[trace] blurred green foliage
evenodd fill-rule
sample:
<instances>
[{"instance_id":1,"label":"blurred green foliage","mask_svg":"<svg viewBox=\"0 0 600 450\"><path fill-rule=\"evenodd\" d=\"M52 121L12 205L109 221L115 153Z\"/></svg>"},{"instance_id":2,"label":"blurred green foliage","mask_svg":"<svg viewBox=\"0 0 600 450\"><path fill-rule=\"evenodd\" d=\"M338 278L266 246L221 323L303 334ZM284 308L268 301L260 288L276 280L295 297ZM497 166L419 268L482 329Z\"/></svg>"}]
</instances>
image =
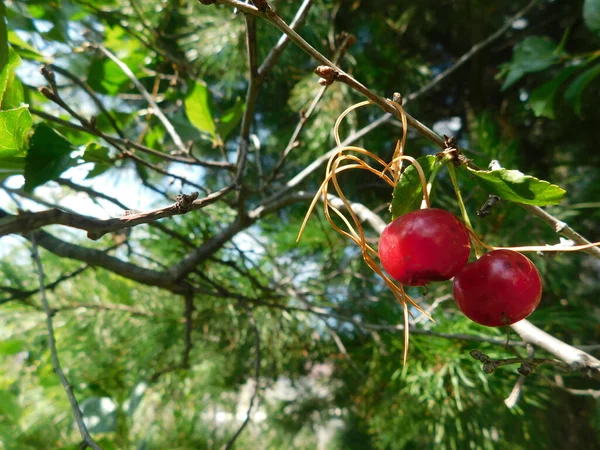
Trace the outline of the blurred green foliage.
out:
<instances>
[{"instance_id":1,"label":"blurred green foliage","mask_svg":"<svg viewBox=\"0 0 600 450\"><path fill-rule=\"evenodd\" d=\"M402 366L403 331L386 329L402 322L402 312L385 286L364 264L356 247L330 229L320 211L311 218L299 244L296 239L307 205L299 202L261 219L196 268L189 279L207 292L196 295L189 369L180 366L184 345L184 303L181 297L42 251L48 283L75 271L80 272L49 290L60 358L91 432L103 449L220 449L243 423L254 387L256 347L251 317L256 321L261 348L259 388L251 422L235 444L238 449L561 449L600 448L600 404L595 397L570 394L556 384L582 390L599 387L579 374L563 374L544 366L526 380L517 406L509 410L504 403L520 376L511 365L486 376L468 352L474 347L496 358L515 356L501 345L440 336L464 334L503 341L503 330L483 328L463 317L452 302L448 282L408 291L425 308L435 303L434 322L416 321L407 366ZM97 129L112 135L116 132L158 151L170 152L173 142L125 73L85 43L101 44L125 62L146 89L153 94L179 134L199 158L216 159L235 152L247 88L245 25L242 15L222 6L207 7L193 0L5 0L7 22L2 16L0 55L0 180L20 173L33 193L64 207L74 193L52 182L75 168L107 186L132 176L134 185L152 186L173 198L183 186L141 164L117 157L108 143L77 128L29 112L37 110L77 125L72 118L36 90L47 82L36 75L44 60L75 74L100 99L106 110L101 111L73 80L56 75L62 99L85 117L95 116ZM600 241L600 156L596 146L600 138L599 1L540 1L528 15L442 83L406 106L419 121L443 130L448 125L469 158L486 168L490 160L567 189L567 197L547 210L593 241ZM382 96L413 93L496 30L526 2L423 0L410 3L378 0L315 0L300 34L328 57L334 56L344 31L357 38L339 62L343 68ZM25 239L1 240L0 272L0 449L76 449L80 440L66 395L52 368L44 314L37 294L15 299L16 292L36 291L38 280ZM247 202L254 206L335 145L331 129L341 111L362 98L339 82L328 88L273 185L265 186L265 178L278 162L300 118L319 89L312 59L290 44L260 88L246 178ZM585 254L532 255L544 278L544 298L531 321L573 346L599 343L599 263ZM155 227L137 226L115 255L145 268L164 270L219 232L237 216L234 203L222 202L165 222L185 239L175 239ZM474 217L489 195L466 170L459 181L478 236L492 245L556 244L555 232L511 202L501 202L485 220ZM348 198L378 211L388 221L392 188L363 172L339 176ZM389 161L402 131L389 121L357 143ZM447 171L440 171L432 204L459 213ZM230 182L229 173L205 169L187 172L188 179L215 191ZM280 37L278 30L258 19L258 55L260 63ZM344 137L380 117L374 106L352 113L341 130ZM77 232L51 227L50 232L70 242L104 250L114 243L109 235L94 244ZM434 154L440 149L410 131L406 153L416 157ZM300 2L281 0L271 2L286 22L292 19ZM313 193L323 180L319 169L298 188ZM4 193L2 207L15 212L17 208ZM119 198L135 204L133 189ZM159 157L144 155L144 161L159 165ZM377 234L367 229L370 242L376 242ZM302 312L309 306L322 313Z\"/></svg>"}]
</instances>

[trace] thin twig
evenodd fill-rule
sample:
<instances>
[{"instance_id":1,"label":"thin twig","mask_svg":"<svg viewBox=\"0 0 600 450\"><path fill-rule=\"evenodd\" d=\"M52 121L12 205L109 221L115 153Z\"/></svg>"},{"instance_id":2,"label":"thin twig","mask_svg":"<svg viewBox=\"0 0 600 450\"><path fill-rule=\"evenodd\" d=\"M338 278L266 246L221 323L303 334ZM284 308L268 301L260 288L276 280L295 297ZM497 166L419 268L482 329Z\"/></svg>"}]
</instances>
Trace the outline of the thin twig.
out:
<instances>
[{"instance_id":1,"label":"thin twig","mask_svg":"<svg viewBox=\"0 0 600 450\"><path fill-rule=\"evenodd\" d=\"M142 94L149 105L153 113L160 121L163 125L175 144L182 154L189 154L188 149L177 132L172 124L164 114L161 109L154 100L151 95L139 81L131 69L117 57L102 45L96 44L95 44L89 46L99 49L103 54L116 64L135 86L138 91Z\"/></svg>"},{"instance_id":2,"label":"thin twig","mask_svg":"<svg viewBox=\"0 0 600 450\"><path fill-rule=\"evenodd\" d=\"M510 409L515 407L521 395L522 389L526 379L526 375L520 373L517 381L510 394L504 401L505 405ZM533 358L534 352L534 347L528 344L527 349L528 353L527 357L530 359Z\"/></svg>"},{"instance_id":3,"label":"thin twig","mask_svg":"<svg viewBox=\"0 0 600 450\"><path fill-rule=\"evenodd\" d=\"M250 325L255 337L255 360L254 369L255 387L254 392L251 397L245 419L237 431L223 448L225 450L230 450L233 446L240 435L248 424L251 418L251 413L259 390L261 357L261 351L260 334L254 317L251 310L249 313L249 319Z\"/></svg>"},{"instance_id":4,"label":"thin twig","mask_svg":"<svg viewBox=\"0 0 600 450\"><path fill-rule=\"evenodd\" d=\"M258 75L261 80L265 78L276 63L282 53L291 41L287 34L283 33L276 45L271 50L263 62L258 70ZM304 0L297 12L296 15L290 24L291 29L296 30L301 27L305 20L312 5L314 0Z\"/></svg>"},{"instance_id":5,"label":"thin twig","mask_svg":"<svg viewBox=\"0 0 600 450\"><path fill-rule=\"evenodd\" d=\"M269 177L265 182L265 188L272 182L273 182L291 151L298 147L298 138L303 128L316 109L317 106L327 89L328 85L321 85L318 90L310 105L306 111L301 111L300 115L300 119L287 145ZM354 36L347 34L344 37L333 58L333 59L336 64L346 51L351 43L355 40Z\"/></svg>"},{"instance_id":6,"label":"thin twig","mask_svg":"<svg viewBox=\"0 0 600 450\"><path fill-rule=\"evenodd\" d=\"M182 362L182 368L189 368L190 366L189 360L192 347L193 316L194 306L194 296L193 292L185 293L185 314L184 312L185 319L184 348Z\"/></svg>"},{"instance_id":7,"label":"thin twig","mask_svg":"<svg viewBox=\"0 0 600 450\"><path fill-rule=\"evenodd\" d=\"M66 393L70 403L73 414L83 440L81 448L91 448L94 450L101 450L101 448L90 435L84 422L83 415L73 392L73 388L66 377L60 364L56 344L52 318L55 313L50 307L46 296L45 285L45 276L43 267L37 246L35 235L31 235L32 251L32 257L36 265L39 281L41 302L46 315L46 321L48 333L48 344L51 355L53 370L57 375Z\"/></svg>"},{"instance_id":8,"label":"thin twig","mask_svg":"<svg viewBox=\"0 0 600 450\"><path fill-rule=\"evenodd\" d=\"M428 92L438 84L454 73L476 54L488 46L503 35L506 31L510 29L513 23L518 19L528 13L539 0L532 0L531 2L506 21L504 25L495 32L482 41L472 46L470 50L464 54L450 67L438 75L426 85L406 97L406 100L412 100Z\"/></svg>"},{"instance_id":9,"label":"thin twig","mask_svg":"<svg viewBox=\"0 0 600 450\"><path fill-rule=\"evenodd\" d=\"M482 368L485 373L490 374L494 372L498 368L506 365L519 364L518 372L522 375L526 376L532 373L539 365L552 365L562 370L567 371L578 370L575 369L565 362L547 358L516 358L494 359L478 350L473 350L469 353L473 358L478 360L483 363L484 363Z\"/></svg>"}]
</instances>

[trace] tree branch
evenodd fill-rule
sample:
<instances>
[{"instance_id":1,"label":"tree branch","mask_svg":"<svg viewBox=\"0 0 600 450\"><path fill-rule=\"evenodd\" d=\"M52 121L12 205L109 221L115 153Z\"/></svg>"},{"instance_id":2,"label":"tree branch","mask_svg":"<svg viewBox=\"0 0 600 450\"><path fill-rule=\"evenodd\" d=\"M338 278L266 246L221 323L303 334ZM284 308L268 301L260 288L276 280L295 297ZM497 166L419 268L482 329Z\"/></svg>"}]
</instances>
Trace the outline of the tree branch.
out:
<instances>
[{"instance_id":1,"label":"tree branch","mask_svg":"<svg viewBox=\"0 0 600 450\"><path fill-rule=\"evenodd\" d=\"M265 78L274 66L281 55L290 42L289 36L285 33L283 33L276 45L271 50L263 62L258 70L258 76L261 81ZM314 1L315 0L304 0L291 23L290 28L297 31L303 24Z\"/></svg>"},{"instance_id":2,"label":"tree branch","mask_svg":"<svg viewBox=\"0 0 600 450\"><path fill-rule=\"evenodd\" d=\"M196 199L198 192L189 195L183 194L179 196L177 201L171 205L146 212L127 214L119 218L105 219L99 219L71 212L64 211L58 208L37 212L25 212L18 215L11 215L0 209L0 237L6 235L15 233L24 234L49 225L63 225L87 231L88 239L97 240L108 233L142 224L153 222L162 218L185 214L205 207L217 201L234 188L232 184L201 199Z\"/></svg>"},{"instance_id":3,"label":"tree branch","mask_svg":"<svg viewBox=\"0 0 600 450\"><path fill-rule=\"evenodd\" d=\"M91 448L94 450L101 450L101 448L90 435L84 422L83 415L73 392L73 388L66 377L60 363L57 351L52 319L54 312L50 307L46 297L45 284L45 276L43 266L38 252L36 238L33 234L31 237L32 247L32 257L35 263L38 273L40 298L46 315L46 322L48 333L48 344L51 355L52 364L54 371L59 379L68 397L74 417L83 440L81 448Z\"/></svg>"},{"instance_id":4,"label":"tree branch","mask_svg":"<svg viewBox=\"0 0 600 450\"><path fill-rule=\"evenodd\" d=\"M151 95L139 81L129 67L102 45L96 44L90 44L90 47L97 49L117 65L121 70L130 80L134 84L136 88L148 103L153 113L163 125L169 135L172 139L176 146L182 154L187 154L189 153L188 149L183 142L181 138L169 120L164 114Z\"/></svg>"},{"instance_id":5,"label":"tree branch","mask_svg":"<svg viewBox=\"0 0 600 450\"><path fill-rule=\"evenodd\" d=\"M223 448L226 450L230 450L233 446L235 442L250 421L252 409L259 390L260 384L261 347L260 334L254 317L251 310L249 312L249 319L250 325L255 337L255 360L254 369L255 387L254 392L251 397L245 419L237 431Z\"/></svg>"}]
</instances>

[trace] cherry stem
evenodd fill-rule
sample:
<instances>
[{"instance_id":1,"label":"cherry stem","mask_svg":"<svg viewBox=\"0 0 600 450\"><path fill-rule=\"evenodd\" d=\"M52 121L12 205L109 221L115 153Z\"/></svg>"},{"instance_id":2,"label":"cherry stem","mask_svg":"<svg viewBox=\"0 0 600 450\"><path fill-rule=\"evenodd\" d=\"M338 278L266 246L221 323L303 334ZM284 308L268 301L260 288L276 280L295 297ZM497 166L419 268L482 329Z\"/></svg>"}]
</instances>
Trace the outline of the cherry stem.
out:
<instances>
[{"instance_id":1,"label":"cherry stem","mask_svg":"<svg viewBox=\"0 0 600 450\"><path fill-rule=\"evenodd\" d=\"M444 164L443 161L437 160L434 164L426 185L427 196L424 195L423 201L422 201L420 209L424 209L430 206L426 202L426 197L431 198L432 188L433 190L433 185L439 171Z\"/></svg>"},{"instance_id":2,"label":"cherry stem","mask_svg":"<svg viewBox=\"0 0 600 450\"><path fill-rule=\"evenodd\" d=\"M458 204L465 224L470 231L473 235L475 234L462 197L459 186L455 168L452 162L449 162L445 164L449 171L450 177L457 199ZM478 240L471 239L475 252L476 258L478 259L482 256L484 252L479 243Z\"/></svg>"}]
</instances>

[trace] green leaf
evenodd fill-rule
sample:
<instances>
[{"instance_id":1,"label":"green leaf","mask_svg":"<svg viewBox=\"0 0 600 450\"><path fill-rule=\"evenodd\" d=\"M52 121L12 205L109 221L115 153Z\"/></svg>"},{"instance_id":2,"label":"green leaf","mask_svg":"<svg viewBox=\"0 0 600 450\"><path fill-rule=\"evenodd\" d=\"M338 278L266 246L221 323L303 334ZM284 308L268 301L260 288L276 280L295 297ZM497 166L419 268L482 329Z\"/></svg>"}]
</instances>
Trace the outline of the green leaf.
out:
<instances>
[{"instance_id":1,"label":"green leaf","mask_svg":"<svg viewBox=\"0 0 600 450\"><path fill-rule=\"evenodd\" d=\"M111 164L112 160L110 157L110 153L109 149L94 142L92 142L86 146L83 156L84 161L88 162L99 163L104 163Z\"/></svg>"},{"instance_id":2,"label":"green leaf","mask_svg":"<svg viewBox=\"0 0 600 450\"><path fill-rule=\"evenodd\" d=\"M565 92L565 98L569 104L571 104L578 116L581 116L582 101L583 93L586 88L600 73L600 63L579 75L569 86Z\"/></svg>"},{"instance_id":3,"label":"green leaf","mask_svg":"<svg viewBox=\"0 0 600 450\"><path fill-rule=\"evenodd\" d=\"M31 192L34 188L58 177L68 168L72 165L74 161L69 155L74 149L70 142L64 137L49 126L43 123L35 127L34 133L31 139L30 146L26 159L25 172L25 190Z\"/></svg>"},{"instance_id":4,"label":"green leaf","mask_svg":"<svg viewBox=\"0 0 600 450\"><path fill-rule=\"evenodd\" d=\"M89 179L101 174L112 168L113 161L110 157L110 153L109 149L96 143L91 143L86 146L83 156L84 161L94 163L95 165L93 169L87 174L86 178Z\"/></svg>"},{"instance_id":5,"label":"green leaf","mask_svg":"<svg viewBox=\"0 0 600 450\"><path fill-rule=\"evenodd\" d=\"M526 204L541 206L557 204L564 198L566 191L558 186L553 185L546 181L540 180L534 177L526 175L517 170L512 170L502 169L489 171L485 170L466 169L474 176L477 183L489 193L497 195L506 200Z\"/></svg>"},{"instance_id":6,"label":"green leaf","mask_svg":"<svg viewBox=\"0 0 600 450\"><path fill-rule=\"evenodd\" d=\"M0 341L0 355L13 355L19 353L25 349L25 342L21 340L13 339L8 340Z\"/></svg>"},{"instance_id":7,"label":"green leaf","mask_svg":"<svg viewBox=\"0 0 600 450\"><path fill-rule=\"evenodd\" d=\"M16 77L14 71L16 67L20 64L21 60L18 54L11 48L8 49L8 59L2 70L0 70L0 110L6 110L18 107L23 100L23 87Z\"/></svg>"},{"instance_id":8,"label":"green leaf","mask_svg":"<svg viewBox=\"0 0 600 450\"><path fill-rule=\"evenodd\" d=\"M223 114L219 119L216 125L217 130L220 137L225 140L230 133L237 127L242 118L244 112L245 106L244 101L238 96L234 105Z\"/></svg>"},{"instance_id":9,"label":"green leaf","mask_svg":"<svg viewBox=\"0 0 600 450\"><path fill-rule=\"evenodd\" d=\"M217 138L216 126L212 114L210 105L212 101L210 93L206 85L200 81L196 83L190 83L187 95L185 99L185 108L187 116L190 121L199 131L208 133L213 139Z\"/></svg>"},{"instance_id":10,"label":"green leaf","mask_svg":"<svg viewBox=\"0 0 600 450\"><path fill-rule=\"evenodd\" d=\"M560 54L556 51L558 46L550 39L538 36L532 36L525 39L514 47L513 56L511 62L507 64L508 74L502 87L502 90L506 90L527 73L532 73L541 71L558 62Z\"/></svg>"},{"instance_id":11,"label":"green leaf","mask_svg":"<svg viewBox=\"0 0 600 450\"><path fill-rule=\"evenodd\" d=\"M414 166L411 163L404 171L400 180L394 189L393 198L391 205L392 218L394 219L409 212L419 209L422 201L423 195L422 187L418 173ZM428 178L437 159L435 156L430 155L416 159L423 169L426 180Z\"/></svg>"},{"instance_id":12,"label":"green leaf","mask_svg":"<svg viewBox=\"0 0 600 450\"><path fill-rule=\"evenodd\" d=\"M26 104L22 107L0 112L0 162L7 157L20 156L25 156L27 145L27 136L32 124L32 119Z\"/></svg>"},{"instance_id":13,"label":"green leaf","mask_svg":"<svg viewBox=\"0 0 600 450\"><path fill-rule=\"evenodd\" d=\"M126 74L111 60L107 60L95 59L90 66L87 81L91 88L99 93L113 95L118 93L122 85L129 80Z\"/></svg>"},{"instance_id":14,"label":"green leaf","mask_svg":"<svg viewBox=\"0 0 600 450\"><path fill-rule=\"evenodd\" d=\"M600 0L585 0L583 7L583 18L586 25L590 30L597 34L600 34Z\"/></svg>"},{"instance_id":15,"label":"green leaf","mask_svg":"<svg viewBox=\"0 0 600 450\"><path fill-rule=\"evenodd\" d=\"M8 30L8 41L12 47L16 49L20 56L26 59L35 60L43 62L47 62L47 59L33 47L18 36L16 32L12 30Z\"/></svg>"},{"instance_id":16,"label":"green leaf","mask_svg":"<svg viewBox=\"0 0 600 450\"><path fill-rule=\"evenodd\" d=\"M546 117L551 119L555 119L554 103L558 89L574 72L578 70L578 67L568 67L560 72L556 77L534 90L530 96L529 103L534 112L537 117Z\"/></svg>"},{"instance_id":17,"label":"green leaf","mask_svg":"<svg viewBox=\"0 0 600 450\"><path fill-rule=\"evenodd\" d=\"M4 417L10 420L15 423L18 421L21 415L21 409L17 401L16 395L7 390L0 390L0 417Z\"/></svg>"},{"instance_id":18,"label":"green leaf","mask_svg":"<svg viewBox=\"0 0 600 450\"><path fill-rule=\"evenodd\" d=\"M0 73L7 64L9 59L9 53L8 38L6 22L6 11L3 0L0 0Z\"/></svg>"}]
</instances>

